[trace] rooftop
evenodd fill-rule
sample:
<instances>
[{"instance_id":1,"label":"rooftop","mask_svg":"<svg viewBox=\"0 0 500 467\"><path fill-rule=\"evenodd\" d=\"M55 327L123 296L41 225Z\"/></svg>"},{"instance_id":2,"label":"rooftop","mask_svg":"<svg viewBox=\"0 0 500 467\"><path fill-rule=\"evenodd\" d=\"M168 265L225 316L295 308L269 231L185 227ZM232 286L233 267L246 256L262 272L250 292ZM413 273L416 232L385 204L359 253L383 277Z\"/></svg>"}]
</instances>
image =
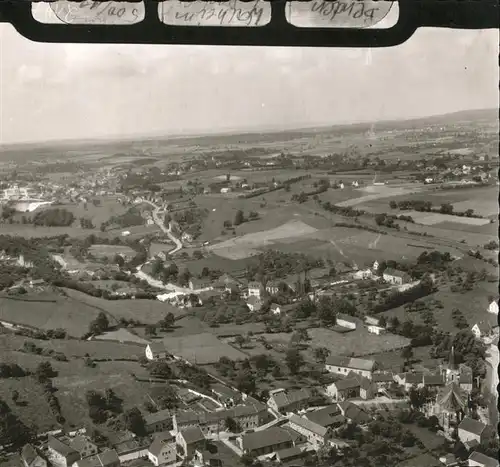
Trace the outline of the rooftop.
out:
<instances>
[{"instance_id":1,"label":"rooftop","mask_svg":"<svg viewBox=\"0 0 500 467\"><path fill-rule=\"evenodd\" d=\"M285 391L274 394L270 397L275 401L277 408L283 408L295 403L303 401L310 399L311 395L311 391L305 388L299 390L289 391Z\"/></svg>"},{"instance_id":2,"label":"rooftop","mask_svg":"<svg viewBox=\"0 0 500 467\"><path fill-rule=\"evenodd\" d=\"M90 441L89 439L84 436L80 435L78 435L73 438L70 442L70 447L74 449L79 452L83 450Z\"/></svg>"},{"instance_id":3,"label":"rooftop","mask_svg":"<svg viewBox=\"0 0 500 467\"><path fill-rule=\"evenodd\" d=\"M157 412L151 413L148 414L144 416L145 425L150 425L158 422L162 422L166 420L171 418L172 414L170 410L171 409L165 409Z\"/></svg>"},{"instance_id":4,"label":"rooftop","mask_svg":"<svg viewBox=\"0 0 500 467\"><path fill-rule=\"evenodd\" d=\"M29 465L35 460L38 454L37 453L34 447L30 444L26 444L22 449L21 454L22 459Z\"/></svg>"},{"instance_id":5,"label":"rooftop","mask_svg":"<svg viewBox=\"0 0 500 467\"><path fill-rule=\"evenodd\" d=\"M277 427L272 427L267 429L253 432L242 436L242 444L243 450L247 450L251 451L263 448L264 447L272 446L286 442L292 442L291 434L287 430Z\"/></svg>"},{"instance_id":6,"label":"rooftop","mask_svg":"<svg viewBox=\"0 0 500 467\"><path fill-rule=\"evenodd\" d=\"M487 425L477 420L475 420L469 417L465 417L461 422L458 427L458 428L477 435L481 435L483 432L487 427Z\"/></svg>"},{"instance_id":7,"label":"rooftop","mask_svg":"<svg viewBox=\"0 0 500 467\"><path fill-rule=\"evenodd\" d=\"M49 435L48 440L48 447L66 457L70 455L74 454L78 451L76 451L72 448L53 436Z\"/></svg>"},{"instance_id":8,"label":"rooftop","mask_svg":"<svg viewBox=\"0 0 500 467\"><path fill-rule=\"evenodd\" d=\"M160 453L162 449L165 444L174 443L175 443L175 440L173 436L169 433L163 433L157 436L156 436L154 440L148 449L150 453L157 457Z\"/></svg>"},{"instance_id":9,"label":"rooftop","mask_svg":"<svg viewBox=\"0 0 500 467\"><path fill-rule=\"evenodd\" d=\"M343 423L346 419L341 413L339 407L335 404L336 405L331 405L321 409L309 412L305 415L308 419L315 423L324 427Z\"/></svg>"},{"instance_id":10,"label":"rooftop","mask_svg":"<svg viewBox=\"0 0 500 467\"><path fill-rule=\"evenodd\" d=\"M190 427L183 430L181 430L180 434L184 439L187 445L188 444L193 444L205 440L203 433L199 427Z\"/></svg>"},{"instance_id":11,"label":"rooftop","mask_svg":"<svg viewBox=\"0 0 500 467\"><path fill-rule=\"evenodd\" d=\"M389 382L393 382L394 378L392 373L380 372L382 373L374 373L372 377L372 381L376 383Z\"/></svg>"},{"instance_id":12,"label":"rooftop","mask_svg":"<svg viewBox=\"0 0 500 467\"><path fill-rule=\"evenodd\" d=\"M78 461L78 467L103 467L115 465L119 465L120 461L117 452L114 450L108 450L86 458Z\"/></svg>"},{"instance_id":13,"label":"rooftop","mask_svg":"<svg viewBox=\"0 0 500 467\"><path fill-rule=\"evenodd\" d=\"M471 453L468 460L472 460L480 464L485 467L498 467L500 462L496 459L487 456L483 454L476 451L472 453Z\"/></svg>"},{"instance_id":14,"label":"rooftop","mask_svg":"<svg viewBox=\"0 0 500 467\"><path fill-rule=\"evenodd\" d=\"M327 365L350 368L353 369L369 371L373 371L375 364L375 360L369 360L350 357L336 356L330 356L326 361Z\"/></svg>"},{"instance_id":15,"label":"rooftop","mask_svg":"<svg viewBox=\"0 0 500 467\"><path fill-rule=\"evenodd\" d=\"M294 414L290 418L290 423L295 424L313 433L323 437L327 434L328 429L308 419Z\"/></svg>"}]
</instances>

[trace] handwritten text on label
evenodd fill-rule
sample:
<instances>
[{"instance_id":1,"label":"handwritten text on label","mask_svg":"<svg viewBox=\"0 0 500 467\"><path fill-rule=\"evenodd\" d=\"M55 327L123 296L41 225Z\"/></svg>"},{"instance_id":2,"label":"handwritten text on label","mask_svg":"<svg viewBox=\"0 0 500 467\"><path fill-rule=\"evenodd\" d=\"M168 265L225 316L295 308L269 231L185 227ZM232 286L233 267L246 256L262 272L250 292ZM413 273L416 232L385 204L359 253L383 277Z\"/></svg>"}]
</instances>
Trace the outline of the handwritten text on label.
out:
<instances>
[{"instance_id":1,"label":"handwritten text on label","mask_svg":"<svg viewBox=\"0 0 500 467\"><path fill-rule=\"evenodd\" d=\"M140 22L144 17L144 4L135 2L133 3L112 1L106 2L93 1L85 0L81 2L75 2L63 0L59 0L50 4L52 9L58 18L66 23L73 24L131 24Z\"/></svg>"},{"instance_id":2,"label":"handwritten text on label","mask_svg":"<svg viewBox=\"0 0 500 467\"><path fill-rule=\"evenodd\" d=\"M233 0L224 3L213 1L200 1L184 2L177 0L169 0L160 4L160 16L164 23L172 25L205 26L239 26L252 27L263 26L269 22L271 14L271 7L269 3L261 0L247 1Z\"/></svg>"}]
</instances>

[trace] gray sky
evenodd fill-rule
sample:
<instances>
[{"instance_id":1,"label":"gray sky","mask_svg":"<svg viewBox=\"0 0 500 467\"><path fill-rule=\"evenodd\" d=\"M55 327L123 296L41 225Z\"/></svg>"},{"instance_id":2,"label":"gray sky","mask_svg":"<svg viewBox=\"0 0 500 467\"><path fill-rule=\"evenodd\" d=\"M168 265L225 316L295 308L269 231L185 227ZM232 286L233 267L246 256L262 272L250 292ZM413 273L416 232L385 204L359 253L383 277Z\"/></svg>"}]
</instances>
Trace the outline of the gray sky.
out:
<instances>
[{"instance_id":1,"label":"gray sky","mask_svg":"<svg viewBox=\"0 0 500 467\"><path fill-rule=\"evenodd\" d=\"M467 31L436 29L420 30L406 43L398 47L375 50L233 47L58 44L38 44L24 39L9 25L0 23L0 143L163 133L214 131L232 128L324 124L423 116L467 109L496 107L498 103L498 31Z\"/></svg>"}]
</instances>

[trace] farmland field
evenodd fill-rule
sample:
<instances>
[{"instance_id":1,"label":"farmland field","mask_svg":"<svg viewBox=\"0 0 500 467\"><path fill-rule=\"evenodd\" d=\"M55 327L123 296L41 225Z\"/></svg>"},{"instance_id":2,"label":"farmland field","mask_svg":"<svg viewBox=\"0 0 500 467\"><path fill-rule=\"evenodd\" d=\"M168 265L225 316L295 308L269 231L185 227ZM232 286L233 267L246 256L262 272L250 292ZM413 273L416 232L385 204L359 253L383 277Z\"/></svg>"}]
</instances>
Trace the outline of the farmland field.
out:
<instances>
[{"instance_id":1,"label":"farmland field","mask_svg":"<svg viewBox=\"0 0 500 467\"><path fill-rule=\"evenodd\" d=\"M98 258L110 257L112 258L116 255L122 255L129 259L133 257L136 253L132 248L125 246L119 245L115 245L98 244L92 245L89 249L89 253Z\"/></svg>"},{"instance_id":2,"label":"farmland field","mask_svg":"<svg viewBox=\"0 0 500 467\"><path fill-rule=\"evenodd\" d=\"M342 207L351 207L359 205L375 200L391 198L398 196L409 195L422 190L421 186L417 185L413 186L409 185L399 186L399 187L392 185L376 186L372 185L360 189L365 194L359 197L353 198L336 204Z\"/></svg>"},{"instance_id":3,"label":"farmland field","mask_svg":"<svg viewBox=\"0 0 500 467\"><path fill-rule=\"evenodd\" d=\"M444 222L455 224L455 223L476 226L481 226L486 225L490 223L489 219L456 216L452 215L448 215L439 213L433 213L414 211L405 211L404 215L410 216L414 219L416 223L427 225L435 225Z\"/></svg>"}]
</instances>

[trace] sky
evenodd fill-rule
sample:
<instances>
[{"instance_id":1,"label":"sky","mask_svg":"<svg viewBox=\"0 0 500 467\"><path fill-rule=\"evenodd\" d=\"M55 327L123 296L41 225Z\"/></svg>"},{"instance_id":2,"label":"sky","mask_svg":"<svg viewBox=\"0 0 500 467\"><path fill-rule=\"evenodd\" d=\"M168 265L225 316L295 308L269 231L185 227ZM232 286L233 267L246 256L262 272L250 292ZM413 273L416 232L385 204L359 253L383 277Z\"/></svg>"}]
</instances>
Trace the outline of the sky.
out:
<instances>
[{"instance_id":1,"label":"sky","mask_svg":"<svg viewBox=\"0 0 500 467\"><path fill-rule=\"evenodd\" d=\"M493 108L498 106L498 30L473 31L436 29L420 29L405 43L396 47L381 49L226 47L156 45L46 44L31 42L19 35L10 24L0 24L0 144L65 139L90 139L119 135L128 136L160 134L199 133L262 127L286 127L410 118L470 109Z\"/></svg>"}]
</instances>

